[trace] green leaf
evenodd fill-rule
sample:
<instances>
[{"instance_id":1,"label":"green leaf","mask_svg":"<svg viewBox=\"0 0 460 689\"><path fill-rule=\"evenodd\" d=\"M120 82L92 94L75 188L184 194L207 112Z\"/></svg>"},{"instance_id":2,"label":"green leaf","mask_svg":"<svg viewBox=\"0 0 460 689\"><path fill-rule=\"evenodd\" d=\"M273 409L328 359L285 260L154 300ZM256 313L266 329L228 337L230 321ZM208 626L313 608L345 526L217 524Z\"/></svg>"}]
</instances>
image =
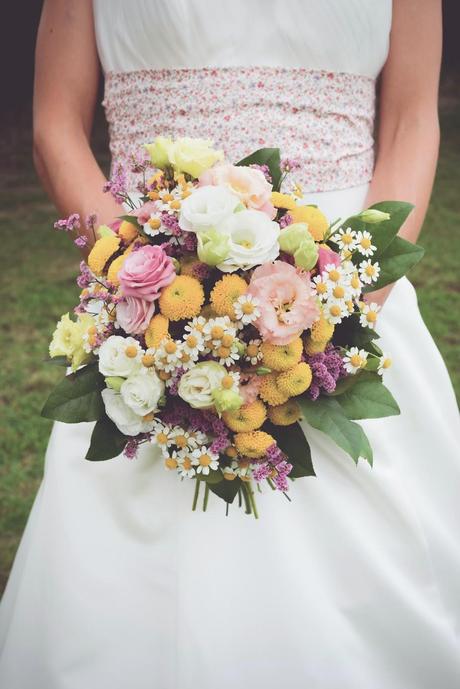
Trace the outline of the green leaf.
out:
<instances>
[{"instance_id":1,"label":"green leaf","mask_svg":"<svg viewBox=\"0 0 460 689\"><path fill-rule=\"evenodd\" d=\"M96 364L91 364L68 375L56 386L49 396L41 412L43 417L67 423L75 423L93 421L99 419L104 412L104 406L100 392L105 386L103 377L98 371Z\"/></svg>"},{"instance_id":2,"label":"green leaf","mask_svg":"<svg viewBox=\"0 0 460 689\"><path fill-rule=\"evenodd\" d=\"M335 326L334 332L332 340L334 345L349 348L353 346L367 349L371 345L373 340L379 338L378 333L373 329L366 327L362 327L359 320L360 314L354 313Z\"/></svg>"},{"instance_id":3,"label":"green leaf","mask_svg":"<svg viewBox=\"0 0 460 689\"><path fill-rule=\"evenodd\" d=\"M299 423L296 423L286 427L277 426L270 423L266 423L263 428L274 437L279 447L288 457L293 468L289 476L292 478L298 478L306 476L316 476L312 462L310 446Z\"/></svg>"},{"instance_id":4,"label":"green leaf","mask_svg":"<svg viewBox=\"0 0 460 689\"><path fill-rule=\"evenodd\" d=\"M215 470L211 469L207 475L201 473L196 475L198 479L209 484L216 484L224 480L221 469Z\"/></svg>"},{"instance_id":5,"label":"green leaf","mask_svg":"<svg viewBox=\"0 0 460 689\"><path fill-rule=\"evenodd\" d=\"M69 361L66 356L54 356L56 357L51 357L44 359L44 362L51 365L67 367L69 366Z\"/></svg>"},{"instance_id":6,"label":"green leaf","mask_svg":"<svg viewBox=\"0 0 460 689\"><path fill-rule=\"evenodd\" d=\"M238 476L236 479L230 480L225 479L219 483L213 484L209 484L210 491L211 491L226 502L230 504L232 503L240 488L242 484L241 480Z\"/></svg>"},{"instance_id":7,"label":"green leaf","mask_svg":"<svg viewBox=\"0 0 460 689\"><path fill-rule=\"evenodd\" d=\"M362 292L371 292L394 282L408 272L424 255L424 249L420 246L407 241L399 237L395 237L380 256L378 258L380 269L379 279L371 285L366 285Z\"/></svg>"},{"instance_id":8,"label":"green leaf","mask_svg":"<svg viewBox=\"0 0 460 689\"><path fill-rule=\"evenodd\" d=\"M102 461L117 457L123 451L128 439L105 414L96 423L91 436L90 446L86 455L86 459L92 461Z\"/></svg>"},{"instance_id":9,"label":"green leaf","mask_svg":"<svg viewBox=\"0 0 460 689\"><path fill-rule=\"evenodd\" d=\"M304 397L297 398L300 405L306 421L313 427L328 435L331 439L357 462L360 456L372 464L373 459L372 450L368 440L361 426L348 419L340 405L335 398L320 398L314 401Z\"/></svg>"},{"instance_id":10,"label":"green leaf","mask_svg":"<svg viewBox=\"0 0 460 689\"><path fill-rule=\"evenodd\" d=\"M381 377L377 374L363 372L359 377L355 385L345 390L339 395L334 398L340 405L346 416L350 419L357 419L380 418L399 414L400 410L398 405L390 391L385 387L381 381Z\"/></svg>"},{"instance_id":11,"label":"green leaf","mask_svg":"<svg viewBox=\"0 0 460 689\"><path fill-rule=\"evenodd\" d=\"M126 221L131 224L138 229L142 227L139 223L137 217L132 215L120 215L122 216L118 216L120 220Z\"/></svg>"},{"instance_id":12,"label":"green leaf","mask_svg":"<svg viewBox=\"0 0 460 689\"><path fill-rule=\"evenodd\" d=\"M281 174L280 151L278 148L262 148L254 152L250 155L235 164L239 166L249 166L254 164L261 165L267 165L271 174L273 186L273 190L278 191L280 186L282 172Z\"/></svg>"}]
</instances>

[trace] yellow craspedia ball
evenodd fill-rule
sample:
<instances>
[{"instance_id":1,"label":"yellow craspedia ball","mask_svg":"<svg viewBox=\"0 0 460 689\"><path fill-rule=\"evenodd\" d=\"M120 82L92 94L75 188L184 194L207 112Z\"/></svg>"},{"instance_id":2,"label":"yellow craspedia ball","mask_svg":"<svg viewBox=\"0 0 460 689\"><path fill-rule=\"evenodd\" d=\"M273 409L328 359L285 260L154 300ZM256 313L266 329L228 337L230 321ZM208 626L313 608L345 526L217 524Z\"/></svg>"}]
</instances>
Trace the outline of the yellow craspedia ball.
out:
<instances>
[{"instance_id":1,"label":"yellow craspedia ball","mask_svg":"<svg viewBox=\"0 0 460 689\"><path fill-rule=\"evenodd\" d=\"M138 230L137 225L124 220L120 225L118 232L118 236L122 238L124 242L129 243L138 237L139 233Z\"/></svg>"},{"instance_id":2,"label":"yellow craspedia ball","mask_svg":"<svg viewBox=\"0 0 460 689\"><path fill-rule=\"evenodd\" d=\"M307 336L304 341L304 349L306 354L311 355L319 353L324 352L328 343L328 340L320 341L313 341L311 337Z\"/></svg>"},{"instance_id":3,"label":"yellow craspedia ball","mask_svg":"<svg viewBox=\"0 0 460 689\"><path fill-rule=\"evenodd\" d=\"M278 405L273 407L269 407L268 412L268 418L274 425L287 426L297 422L301 417L301 412L298 404L295 400L291 399L281 405Z\"/></svg>"},{"instance_id":4,"label":"yellow craspedia ball","mask_svg":"<svg viewBox=\"0 0 460 689\"><path fill-rule=\"evenodd\" d=\"M295 198L290 195L274 191L271 195L271 201L274 207L277 208L287 209L288 210L293 209L297 206Z\"/></svg>"},{"instance_id":5,"label":"yellow craspedia ball","mask_svg":"<svg viewBox=\"0 0 460 689\"><path fill-rule=\"evenodd\" d=\"M275 443L274 438L269 434L263 431L259 431L255 431L238 433L234 438L235 447L240 455L254 459L263 457L266 453L269 447Z\"/></svg>"},{"instance_id":6,"label":"yellow craspedia ball","mask_svg":"<svg viewBox=\"0 0 460 689\"><path fill-rule=\"evenodd\" d=\"M122 267L125 260L132 250L132 244L124 252L124 253L113 260L110 264L107 274L107 279L116 286L120 286L120 282L118 278L118 274Z\"/></svg>"},{"instance_id":7,"label":"yellow craspedia ball","mask_svg":"<svg viewBox=\"0 0 460 689\"><path fill-rule=\"evenodd\" d=\"M329 225L327 218L319 209L313 206L301 205L289 211L289 215L293 218L293 222L305 222L308 226L309 231L315 241L322 241L328 229Z\"/></svg>"},{"instance_id":8,"label":"yellow craspedia ball","mask_svg":"<svg viewBox=\"0 0 460 689\"><path fill-rule=\"evenodd\" d=\"M272 406L280 405L284 403L289 399L289 395L280 390L277 384L277 373L273 373L261 376L261 382L259 392L260 397L268 404Z\"/></svg>"},{"instance_id":9,"label":"yellow craspedia ball","mask_svg":"<svg viewBox=\"0 0 460 689\"><path fill-rule=\"evenodd\" d=\"M176 321L196 316L199 314L205 298L203 287L197 279L186 275L178 275L169 286L163 289L159 299L159 305L161 313L172 321Z\"/></svg>"},{"instance_id":10,"label":"yellow craspedia ball","mask_svg":"<svg viewBox=\"0 0 460 689\"><path fill-rule=\"evenodd\" d=\"M247 291L248 286L245 280L239 275L225 275L223 278L216 282L210 296L211 304L214 311L220 316L227 316L235 320L234 302Z\"/></svg>"},{"instance_id":11,"label":"yellow craspedia ball","mask_svg":"<svg viewBox=\"0 0 460 689\"><path fill-rule=\"evenodd\" d=\"M263 355L263 365L275 371L284 371L289 369L300 361L303 349L302 339L298 337L288 344L284 345L276 345L263 342L260 348Z\"/></svg>"},{"instance_id":12,"label":"yellow craspedia ball","mask_svg":"<svg viewBox=\"0 0 460 689\"><path fill-rule=\"evenodd\" d=\"M88 265L91 271L96 275L101 275L108 261L119 249L121 241L119 237L113 234L102 237L96 241L88 257Z\"/></svg>"},{"instance_id":13,"label":"yellow craspedia ball","mask_svg":"<svg viewBox=\"0 0 460 689\"><path fill-rule=\"evenodd\" d=\"M224 412L222 416L225 423L232 431L237 432L250 431L258 429L263 424L266 419L266 408L262 401L256 400L243 406L236 410Z\"/></svg>"},{"instance_id":14,"label":"yellow craspedia ball","mask_svg":"<svg viewBox=\"0 0 460 689\"><path fill-rule=\"evenodd\" d=\"M312 381L312 372L310 366L305 362L301 362L289 370L279 374L277 380L277 384L280 390L290 397L300 395L308 389Z\"/></svg>"},{"instance_id":15,"label":"yellow craspedia ball","mask_svg":"<svg viewBox=\"0 0 460 689\"><path fill-rule=\"evenodd\" d=\"M326 319L322 313L320 318L312 324L311 331L311 338L313 342L320 342L322 343L331 339L334 332L335 326Z\"/></svg>"},{"instance_id":16,"label":"yellow craspedia ball","mask_svg":"<svg viewBox=\"0 0 460 689\"><path fill-rule=\"evenodd\" d=\"M169 330L169 320L163 314L156 314L151 320L144 334L146 343L148 348L154 348L158 347L163 339L168 336Z\"/></svg>"}]
</instances>

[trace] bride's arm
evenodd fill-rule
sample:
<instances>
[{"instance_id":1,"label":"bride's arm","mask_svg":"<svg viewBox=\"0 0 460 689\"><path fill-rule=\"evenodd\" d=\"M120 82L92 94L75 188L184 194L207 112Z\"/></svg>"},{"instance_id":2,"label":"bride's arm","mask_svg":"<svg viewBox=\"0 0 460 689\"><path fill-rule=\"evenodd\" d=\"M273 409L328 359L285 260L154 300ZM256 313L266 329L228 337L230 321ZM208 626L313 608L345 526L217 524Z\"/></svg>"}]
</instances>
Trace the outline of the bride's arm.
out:
<instances>
[{"instance_id":1,"label":"bride's arm","mask_svg":"<svg viewBox=\"0 0 460 689\"><path fill-rule=\"evenodd\" d=\"M418 239L429 201L437 162L439 142L439 126L437 106L442 39L441 0L393 0L393 19L389 55L382 74L376 166L374 176L368 193L367 206L386 199L410 201L416 206L401 230L399 235L413 242ZM383 302L391 287L387 287L372 294L370 298Z\"/></svg>"},{"instance_id":2,"label":"bride's arm","mask_svg":"<svg viewBox=\"0 0 460 689\"><path fill-rule=\"evenodd\" d=\"M109 194L103 194L102 189L105 178L92 153L90 146L90 137L99 78L99 65L95 40L91 0L45 0L37 37L33 116L34 140L34 159L37 171L47 192L62 215L78 212L84 220L90 213L96 212L100 222L109 221L120 214L120 208ZM86 229L82 226L80 233L85 235Z\"/></svg>"}]
</instances>

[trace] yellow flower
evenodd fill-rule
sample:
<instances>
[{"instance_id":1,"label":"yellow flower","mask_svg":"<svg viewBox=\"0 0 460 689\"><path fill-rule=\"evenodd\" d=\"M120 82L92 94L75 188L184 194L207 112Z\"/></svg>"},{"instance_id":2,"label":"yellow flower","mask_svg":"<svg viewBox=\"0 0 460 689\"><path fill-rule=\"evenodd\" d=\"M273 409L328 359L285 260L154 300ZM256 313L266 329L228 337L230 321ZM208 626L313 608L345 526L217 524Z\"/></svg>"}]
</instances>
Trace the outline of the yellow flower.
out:
<instances>
[{"instance_id":1,"label":"yellow flower","mask_svg":"<svg viewBox=\"0 0 460 689\"><path fill-rule=\"evenodd\" d=\"M115 234L104 236L96 241L88 257L88 265L91 271L96 275L101 275L109 259L118 251L121 241Z\"/></svg>"},{"instance_id":2,"label":"yellow flower","mask_svg":"<svg viewBox=\"0 0 460 689\"><path fill-rule=\"evenodd\" d=\"M306 362L301 362L289 370L279 374L277 380L277 384L280 390L290 397L300 395L308 389L312 381L312 372L310 367Z\"/></svg>"},{"instance_id":3,"label":"yellow flower","mask_svg":"<svg viewBox=\"0 0 460 689\"><path fill-rule=\"evenodd\" d=\"M292 424L300 420L301 416L300 408L298 404L295 400L291 399L286 402L286 403L269 408L268 413L268 418L274 425L287 426Z\"/></svg>"},{"instance_id":4,"label":"yellow flower","mask_svg":"<svg viewBox=\"0 0 460 689\"><path fill-rule=\"evenodd\" d=\"M138 229L136 224L124 220L121 224L118 230L118 236L122 238L127 244L131 242L138 237Z\"/></svg>"},{"instance_id":5,"label":"yellow flower","mask_svg":"<svg viewBox=\"0 0 460 689\"><path fill-rule=\"evenodd\" d=\"M265 455L269 447L275 443L274 438L268 433L261 431L252 431L248 432L239 433L234 437L235 446L240 455L251 458L260 458Z\"/></svg>"},{"instance_id":6,"label":"yellow flower","mask_svg":"<svg viewBox=\"0 0 460 689\"><path fill-rule=\"evenodd\" d=\"M329 341L331 339L334 332L335 326L326 319L322 313L320 317L316 322L314 322L311 328L311 338L313 342L321 343Z\"/></svg>"},{"instance_id":7,"label":"yellow flower","mask_svg":"<svg viewBox=\"0 0 460 689\"><path fill-rule=\"evenodd\" d=\"M186 173L195 178L199 177L204 171L211 167L218 161L223 160L223 151L213 149L211 141L197 138L182 137L174 141L172 146L169 147L168 153L169 161L172 165L177 173Z\"/></svg>"},{"instance_id":8,"label":"yellow flower","mask_svg":"<svg viewBox=\"0 0 460 689\"><path fill-rule=\"evenodd\" d=\"M59 356L65 356L71 364L74 371L80 366L91 358L91 354L86 352L84 348L84 337L92 326L94 326L94 319L88 314L81 314L76 321L72 321L68 313L63 315L57 325L51 342L49 346L49 353L51 358Z\"/></svg>"},{"instance_id":9,"label":"yellow flower","mask_svg":"<svg viewBox=\"0 0 460 689\"><path fill-rule=\"evenodd\" d=\"M280 208L290 210L296 208L297 204L295 199L291 195L278 192L274 191L271 195L271 202L276 208Z\"/></svg>"},{"instance_id":10,"label":"yellow flower","mask_svg":"<svg viewBox=\"0 0 460 689\"><path fill-rule=\"evenodd\" d=\"M159 299L159 304L161 313L172 321L176 321L196 316L199 314L205 298L203 288L199 281L195 278L185 275L179 275L174 279L172 283L163 290Z\"/></svg>"},{"instance_id":11,"label":"yellow flower","mask_svg":"<svg viewBox=\"0 0 460 689\"><path fill-rule=\"evenodd\" d=\"M324 352L328 342L328 340L320 341L313 341L311 337L307 336L304 342L304 347L306 354L311 355L319 353Z\"/></svg>"},{"instance_id":12,"label":"yellow flower","mask_svg":"<svg viewBox=\"0 0 460 689\"><path fill-rule=\"evenodd\" d=\"M213 309L218 316L227 316L234 320L236 316L233 303L246 292L248 285L244 279L237 275L226 275L216 283L211 293L210 298Z\"/></svg>"},{"instance_id":13,"label":"yellow flower","mask_svg":"<svg viewBox=\"0 0 460 689\"><path fill-rule=\"evenodd\" d=\"M110 264L107 273L107 277L108 281L112 283L116 286L120 286L120 282L118 278L118 274L122 267L125 260L132 250L132 245L129 245L123 254L114 259Z\"/></svg>"},{"instance_id":14,"label":"yellow flower","mask_svg":"<svg viewBox=\"0 0 460 689\"><path fill-rule=\"evenodd\" d=\"M289 399L289 395L279 389L277 383L277 373L271 373L261 377L261 383L259 391L260 397L268 404L272 406L277 406L285 403Z\"/></svg>"},{"instance_id":15,"label":"yellow flower","mask_svg":"<svg viewBox=\"0 0 460 689\"><path fill-rule=\"evenodd\" d=\"M266 419L266 408L262 401L256 400L243 406L236 410L224 412L222 417L226 425L234 432L251 431L255 430L261 426Z\"/></svg>"},{"instance_id":16,"label":"yellow flower","mask_svg":"<svg viewBox=\"0 0 460 689\"><path fill-rule=\"evenodd\" d=\"M157 314L152 318L146 331L145 332L145 340L148 348L157 348L163 339L168 336L169 320L163 314Z\"/></svg>"},{"instance_id":17,"label":"yellow flower","mask_svg":"<svg viewBox=\"0 0 460 689\"><path fill-rule=\"evenodd\" d=\"M190 255L189 257L185 257L181 258L180 267L180 274L198 278L196 274L196 270L203 266L203 262L197 259L196 256Z\"/></svg>"},{"instance_id":18,"label":"yellow flower","mask_svg":"<svg viewBox=\"0 0 460 689\"><path fill-rule=\"evenodd\" d=\"M328 220L320 210L314 206L301 205L288 212L294 222L303 222L307 223L309 231L315 241L322 241L329 226Z\"/></svg>"},{"instance_id":19,"label":"yellow flower","mask_svg":"<svg viewBox=\"0 0 460 689\"><path fill-rule=\"evenodd\" d=\"M261 350L263 355L263 365L275 371L284 371L290 369L301 360L302 351L303 347L301 338L298 337L288 344L284 345L275 345L264 342L261 346Z\"/></svg>"}]
</instances>

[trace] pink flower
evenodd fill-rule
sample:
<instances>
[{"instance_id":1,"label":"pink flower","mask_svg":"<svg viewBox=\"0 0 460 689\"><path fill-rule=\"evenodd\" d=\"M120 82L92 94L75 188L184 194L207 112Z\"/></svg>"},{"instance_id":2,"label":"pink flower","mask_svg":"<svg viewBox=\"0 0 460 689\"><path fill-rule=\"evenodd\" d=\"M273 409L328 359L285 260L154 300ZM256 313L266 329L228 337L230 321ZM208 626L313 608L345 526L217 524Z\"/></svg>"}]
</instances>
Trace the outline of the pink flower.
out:
<instances>
[{"instance_id":1,"label":"pink flower","mask_svg":"<svg viewBox=\"0 0 460 689\"><path fill-rule=\"evenodd\" d=\"M117 305L116 310L117 320L120 327L127 333L131 335L139 335L144 333L148 326L155 310L155 305L154 300L150 302L144 299L129 296Z\"/></svg>"},{"instance_id":2,"label":"pink flower","mask_svg":"<svg viewBox=\"0 0 460 689\"><path fill-rule=\"evenodd\" d=\"M240 373L240 379L239 392L243 400L244 405L254 402L258 396L258 395L262 381L261 377L257 375L246 374Z\"/></svg>"},{"instance_id":3,"label":"pink flower","mask_svg":"<svg viewBox=\"0 0 460 689\"><path fill-rule=\"evenodd\" d=\"M318 259L317 266L320 275L322 273L326 265L331 264L339 266L341 262L341 258L337 253L326 247L320 245L318 249Z\"/></svg>"},{"instance_id":4,"label":"pink flower","mask_svg":"<svg viewBox=\"0 0 460 689\"><path fill-rule=\"evenodd\" d=\"M138 222L142 225L146 224L150 219L151 215L158 212L158 206L156 201L148 201L131 213L138 218Z\"/></svg>"},{"instance_id":5,"label":"pink flower","mask_svg":"<svg viewBox=\"0 0 460 689\"><path fill-rule=\"evenodd\" d=\"M162 289L171 283L176 275L171 258L167 256L164 250L158 246L146 245L130 253L126 259L118 275L123 295L127 297L131 296L148 301L152 301L158 298Z\"/></svg>"},{"instance_id":6,"label":"pink flower","mask_svg":"<svg viewBox=\"0 0 460 689\"><path fill-rule=\"evenodd\" d=\"M255 324L264 340L270 343L278 345L288 344L304 330L310 327L319 315L319 310L310 286L309 273L305 272L301 274L292 266L282 261L276 261L272 264L266 264L259 267L254 271L247 293L255 297L259 302L260 315Z\"/></svg>"},{"instance_id":7,"label":"pink flower","mask_svg":"<svg viewBox=\"0 0 460 689\"><path fill-rule=\"evenodd\" d=\"M272 185L266 179L262 171L252 168L244 166L237 166L225 163L217 165L203 172L199 179L199 186L210 185L214 186L223 185L228 186L231 191L236 194L247 208L258 210L266 213L272 220L276 214L276 210L271 202Z\"/></svg>"}]
</instances>

